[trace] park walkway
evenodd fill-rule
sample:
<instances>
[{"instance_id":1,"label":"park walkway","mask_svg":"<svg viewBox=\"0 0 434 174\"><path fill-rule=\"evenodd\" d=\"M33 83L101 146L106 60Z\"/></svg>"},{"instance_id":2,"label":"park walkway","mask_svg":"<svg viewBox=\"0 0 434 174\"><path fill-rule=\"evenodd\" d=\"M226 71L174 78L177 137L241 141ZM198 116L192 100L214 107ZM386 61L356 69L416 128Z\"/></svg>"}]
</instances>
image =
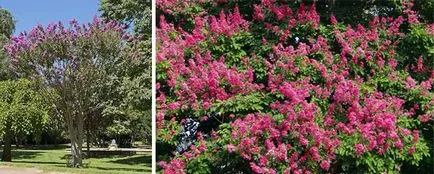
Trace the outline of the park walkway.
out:
<instances>
[{"instance_id":1,"label":"park walkway","mask_svg":"<svg viewBox=\"0 0 434 174\"><path fill-rule=\"evenodd\" d=\"M41 170L33 168L15 168L7 166L0 166L0 174L65 174L67 173L55 172L45 172Z\"/></svg>"}]
</instances>

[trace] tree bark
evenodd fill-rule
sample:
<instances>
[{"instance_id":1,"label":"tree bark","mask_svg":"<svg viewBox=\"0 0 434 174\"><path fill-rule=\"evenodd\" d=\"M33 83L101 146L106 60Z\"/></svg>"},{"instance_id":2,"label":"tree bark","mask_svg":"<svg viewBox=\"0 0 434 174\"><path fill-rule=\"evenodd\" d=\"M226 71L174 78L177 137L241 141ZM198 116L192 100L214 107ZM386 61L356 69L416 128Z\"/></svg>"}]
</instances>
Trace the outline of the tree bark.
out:
<instances>
[{"instance_id":1,"label":"tree bark","mask_svg":"<svg viewBox=\"0 0 434 174\"><path fill-rule=\"evenodd\" d=\"M80 134L76 127L74 126L68 126L72 128L70 129L69 130L70 137L71 143L71 149L72 157L71 166L77 168L81 167L82 165L82 139L79 138Z\"/></svg>"},{"instance_id":2,"label":"tree bark","mask_svg":"<svg viewBox=\"0 0 434 174\"><path fill-rule=\"evenodd\" d=\"M86 142L87 150L86 148L87 152L87 156L91 155L90 154L90 134L89 129L86 134Z\"/></svg>"},{"instance_id":3,"label":"tree bark","mask_svg":"<svg viewBox=\"0 0 434 174\"><path fill-rule=\"evenodd\" d=\"M71 143L71 153L72 157L71 166L77 168L82 167L82 148L83 140L82 136L83 132L83 120L79 114L74 115L74 113L68 107L66 110L65 114L65 118L67 122L68 130Z\"/></svg>"},{"instance_id":4,"label":"tree bark","mask_svg":"<svg viewBox=\"0 0 434 174\"><path fill-rule=\"evenodd\" d=\"M11 146L12 142L12 138L11 123L7 123L5 128L4 141L4 146L3 150L2 161L12 161Z\"/></svg>"},{"instance_id":5,"label":"tree bark","mask_svg":"<svg viewBox=\"0 0 434 174\"><path fill-rule=\"evenodd\" d=\"M78 168L82 166L82 158L81 149L80 149L81 147L77 141L75 140L76 141L72 141L71 144L72 160L72 164L71 162L72 167L74 167Z\"/></svg>"},{"instance_id":6,"label":"tree bark","mask_svg":"<svg viewBox=\"0 0 434 174\"><path fill-rule=\"evenodd\" d=\"M20 147L20 141L18 137L15 138L16 148L19 149Z\"/></svg>"}]
</instances>

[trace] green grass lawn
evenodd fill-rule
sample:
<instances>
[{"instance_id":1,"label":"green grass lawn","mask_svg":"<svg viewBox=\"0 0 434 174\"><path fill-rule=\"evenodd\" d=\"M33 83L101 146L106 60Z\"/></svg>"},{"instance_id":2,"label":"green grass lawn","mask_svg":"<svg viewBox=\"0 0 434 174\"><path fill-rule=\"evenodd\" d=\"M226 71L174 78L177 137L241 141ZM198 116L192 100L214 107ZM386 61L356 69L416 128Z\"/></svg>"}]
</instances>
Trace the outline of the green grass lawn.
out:
<instances>
[{"instance_id":1,"label":"green grass lawn","mask_svg":"<svg viewBox=\"0 0 434 174\"><path fill-rule=\"evenodd\" d=\"M134 155L124 156L115 155L85 159L84 163L87 166L83 168L67 168L67 159L65 158L66 152L65 153L66 146L62 146L60 147L40 147L36 148L14 149L12 153L12 162L0 162L0 165L6 165L19 168L35 168L47 171L53 171L77 174L136 174L151 173L151 153L142 153ZM0 156L3 154L0 151Z\"/></svg>"}]
</instances>

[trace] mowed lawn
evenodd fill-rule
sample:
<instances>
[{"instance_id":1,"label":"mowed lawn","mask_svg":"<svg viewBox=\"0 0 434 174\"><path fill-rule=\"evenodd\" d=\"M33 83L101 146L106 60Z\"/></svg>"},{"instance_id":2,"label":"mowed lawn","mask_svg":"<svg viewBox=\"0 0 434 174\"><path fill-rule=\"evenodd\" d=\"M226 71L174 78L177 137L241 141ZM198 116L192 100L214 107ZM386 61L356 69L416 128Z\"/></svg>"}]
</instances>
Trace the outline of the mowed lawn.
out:
<instances>
[{"instance_id":1,"label":"mowed lawn","mask_svg":"<svg viewBox=\"0 0 434 174\"><path fill-rule=\"evenodd\" d=\"M151 161L152 161L151 152L144 152L133 155L115 155L96 157L85 159L84 164L87 165L83 168L71 168L67 167L66 148L64 145L59 147L39 147L19 149L14 149L12 153L12 162L0 162L0 165L4 165L16 168L35 168L40 169L46 172L56 172L78 174L136 174L151 173L152 168ZM2 149L0 149L0 158L2 154Z\"/></svg>"}]
</instances>

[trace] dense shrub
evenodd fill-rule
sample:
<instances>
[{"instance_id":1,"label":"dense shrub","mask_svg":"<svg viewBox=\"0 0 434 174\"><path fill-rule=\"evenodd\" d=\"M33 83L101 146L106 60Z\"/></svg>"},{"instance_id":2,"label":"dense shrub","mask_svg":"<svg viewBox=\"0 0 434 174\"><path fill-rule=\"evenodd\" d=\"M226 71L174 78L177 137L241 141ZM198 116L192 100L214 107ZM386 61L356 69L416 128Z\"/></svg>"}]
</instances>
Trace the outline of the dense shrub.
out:
<instances>
[{"instance_id":1,"label":"dense shrub","mask_svg":"<svg viewBox=\"0 0 434 174\"><path fill-rule=\"evenodd\" d=\"M183 122L188 118L196 119L207 126L199 131L194 145L185 153L159 154L160 165L166 173L241 173L314 173L363 172L376 173L385 172L392 173L399 172L402 168L423 171L431 168L416 168L420 164L428 166L433 163L429 158L433 146L432 139L434 108L434 91L432 85L434 79L433 54L433 24L421 23L410 2L402 2L403 14L397 17L375 17L366 25L351 26L341 22L333 16L326 22L321 22L315 4L306 5L288 1L276 1L266 0L238 5L223 1L160 1L156 3L161 13L157 35L157 127L159 144L173 151L178 142ZM214 13L217 8L221 13Z\"/></svg>"}]
</instances>

